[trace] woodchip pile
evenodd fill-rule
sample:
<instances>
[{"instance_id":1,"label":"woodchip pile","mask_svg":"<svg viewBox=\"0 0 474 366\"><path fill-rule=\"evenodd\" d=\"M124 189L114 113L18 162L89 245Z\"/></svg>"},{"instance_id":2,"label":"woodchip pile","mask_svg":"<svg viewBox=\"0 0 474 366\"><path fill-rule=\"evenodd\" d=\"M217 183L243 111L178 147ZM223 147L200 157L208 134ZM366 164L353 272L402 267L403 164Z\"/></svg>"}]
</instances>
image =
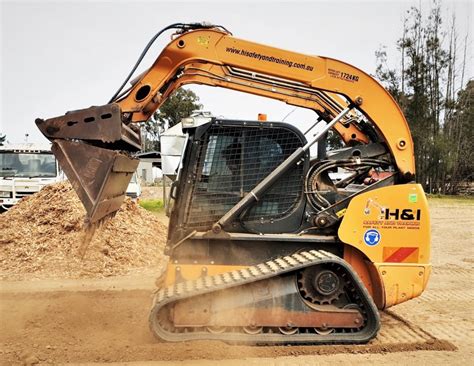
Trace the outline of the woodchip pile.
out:
<instances>
[{"instance_id":1,"label":"woodchip pile","mask_svg":"<svg viewBox=\"0 0 474 366\"><path fill-rule=\"evenodd\" d=\"M164 260L163 249L166 238L166 227L153 215L127 198L114 218L106 219L97 229L83 259L78 253L84 236L83 225L85 210L68 181L44 187L39 193L23 199L7 212L0 215L0 279L22 279L26 277L49 278L97 278L125 274L134 269L161 265Z\"/></svg>"}]
</instances>

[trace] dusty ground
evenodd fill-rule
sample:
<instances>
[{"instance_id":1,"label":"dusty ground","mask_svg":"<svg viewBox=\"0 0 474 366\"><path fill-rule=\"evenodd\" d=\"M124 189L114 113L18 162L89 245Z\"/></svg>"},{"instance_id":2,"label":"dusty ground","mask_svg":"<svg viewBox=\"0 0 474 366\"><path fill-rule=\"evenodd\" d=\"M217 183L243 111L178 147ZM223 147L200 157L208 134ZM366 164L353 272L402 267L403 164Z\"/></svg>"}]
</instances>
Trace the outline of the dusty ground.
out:
<instances>
[{"instance_id":1,"label":"dusty ground","mask_svg":"<svg viewBox=\"0 0 474 366\"><path fill-rule=\"evenodd\" d=\"M304 347L252 347L232 346L217 342L190 342L179 344L157 343L148 332L146 321L156 271L152 269L130 274L125 277L115 277L97 280L54 280L1 282L0 361L6 365L38 361L42 364L97 364L111 362L139 365L146 364L177 363L191 365L305 365L397 364L438 365L442 364L459 365L471 364L474 354L474 314L472 308L474 298L473 279L473 237L474 201L462 202L447 200L431 200L433 233L433 273L428 290L419 298L392 308L393 313L408 321L408 326L390 315L383 315L382 331L377 339L367 346L347 347L308 346Z\"/></svg>"}]
</instances>

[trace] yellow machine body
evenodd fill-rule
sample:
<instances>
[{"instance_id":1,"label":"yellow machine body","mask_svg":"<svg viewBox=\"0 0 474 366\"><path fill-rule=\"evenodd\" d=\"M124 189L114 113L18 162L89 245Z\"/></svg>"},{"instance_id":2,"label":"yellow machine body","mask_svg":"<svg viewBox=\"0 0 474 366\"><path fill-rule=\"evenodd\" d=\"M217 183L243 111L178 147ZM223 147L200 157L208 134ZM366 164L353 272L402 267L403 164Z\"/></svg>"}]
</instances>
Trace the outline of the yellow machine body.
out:
<instances>
[{"instance_id":1,"label":"yellow machine body","mask_svg":"<svg viewBox=\"0 0 474 366\"><path fill-rule=\"evenodd\" d=\"M178 23L165 28L152 39L171 28L177 31L152 65L123 90L152 42L148 46L121 87L106 105L68 112L64 115L35 122L43 134L53 142L53 151L86 208L86 223L94 227L118 210L130 178L138 163L133 154L141 148L140 123L148 121L177 88L190 84L219 87L270 98L315 111L320 130L305 133L283 122L227 120L214 117L201 125L191 116L183 120L183 130L187 136L179 172L171 190L172 203L166 253L171 258L157 292L150 315L150 328L156 337L168 341L206 339L248 343L292 344L363 343L375 337L380 326L378 311L419 296L426 287L430 273L430 222L426 198L421 186L415 183L414 147L408 123L394 98L373 77L352 65L327 57L306 55L236 38L222 26L195 23L187 24ZM341 148L327 149L328 134L335 131L345 145ZM338 181L329 176L340 169L345 169L349 176ZM317 142L318 156L311 156L310 149Z\"/></svg>"},{"instance_id":2,"label":"yellow machine body","mask_svg":"<svg viewBox=\"0 0 474 366\"><path fill-rule=\"evenodd\" d=\"M431 272L430 255L430 220L428 206L425 194L420 184L405 184L386 187L358 195L350 203L344 215L338 234L340 240L362 252L373 264L381 279L384 308L403 302L420 295L426 287ZM373 232L373 238L369 237Z\"/></svg>"},{"instance_id":3,"label":"yellow machine body","mask_svg":"<svg viewBox=\"0 0 474 366\"><path fill-rule=\"evenodd\" d=\"M387 308L419 296L426 288L431 273L430 252L430 220L428 206L425 194L420 184L407 184L385 187L361 194L352 199L347 209L342 213L344 217L338 232L339 239L347 245L344 252L344 259L349 262L362 280L380 309ZM167 268L164 285L169 286L177 282L177 272L185 281L200 278L204 270L209 276L241 269L246 266L234 266L186 264L171 264ZM372 241L366 236L372 232L380 238Z\"/></svg>"}]
</instances>

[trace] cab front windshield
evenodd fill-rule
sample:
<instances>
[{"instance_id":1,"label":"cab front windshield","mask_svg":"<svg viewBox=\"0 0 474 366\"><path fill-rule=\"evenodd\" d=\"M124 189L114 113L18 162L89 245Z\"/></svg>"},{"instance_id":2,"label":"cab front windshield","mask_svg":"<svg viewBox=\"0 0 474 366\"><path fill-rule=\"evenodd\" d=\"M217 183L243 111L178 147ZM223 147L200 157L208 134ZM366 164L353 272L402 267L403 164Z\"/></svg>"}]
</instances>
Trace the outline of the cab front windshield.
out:
<instances>
[{"instance_id":1,"label":"cab front windshield","mask_svg":"<svg viewBox=\"0 0 474 366\"><path fill-rule=\"evenodd\" d=\"M0 177L41 177L45 178L57 176L57 167L55 158L53 154L42 153L0 153Z\"/></svg>"}]
</instances>

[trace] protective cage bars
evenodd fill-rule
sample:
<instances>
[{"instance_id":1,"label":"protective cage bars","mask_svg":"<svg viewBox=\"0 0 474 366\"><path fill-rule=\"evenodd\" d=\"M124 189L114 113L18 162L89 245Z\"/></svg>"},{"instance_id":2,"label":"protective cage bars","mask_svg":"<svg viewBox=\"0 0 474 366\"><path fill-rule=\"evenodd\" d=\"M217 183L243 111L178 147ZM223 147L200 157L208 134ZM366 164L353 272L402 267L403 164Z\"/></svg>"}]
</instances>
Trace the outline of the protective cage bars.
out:
<instances>
[{"instance_id":1,"label":"protective cage bars","mask_svg":"<svg viewBox=\"0 0 474 366\"><path fill-rule=\"evenodd\" d=\"M261 181L276 168L298 148L304 146L304 141L290 128L259 125L242 127L240 123L234 126L221 126L213 124L199 142L198 151L193 174L194 178L191 196L186 212L186 227L207 230L237 203ZM281 218L289 214L301 199L303 191L304 168L301 164L295 166L269 189L262 198L241 215L245 221L268 221Z\"/></svg>"}]
</instances>

